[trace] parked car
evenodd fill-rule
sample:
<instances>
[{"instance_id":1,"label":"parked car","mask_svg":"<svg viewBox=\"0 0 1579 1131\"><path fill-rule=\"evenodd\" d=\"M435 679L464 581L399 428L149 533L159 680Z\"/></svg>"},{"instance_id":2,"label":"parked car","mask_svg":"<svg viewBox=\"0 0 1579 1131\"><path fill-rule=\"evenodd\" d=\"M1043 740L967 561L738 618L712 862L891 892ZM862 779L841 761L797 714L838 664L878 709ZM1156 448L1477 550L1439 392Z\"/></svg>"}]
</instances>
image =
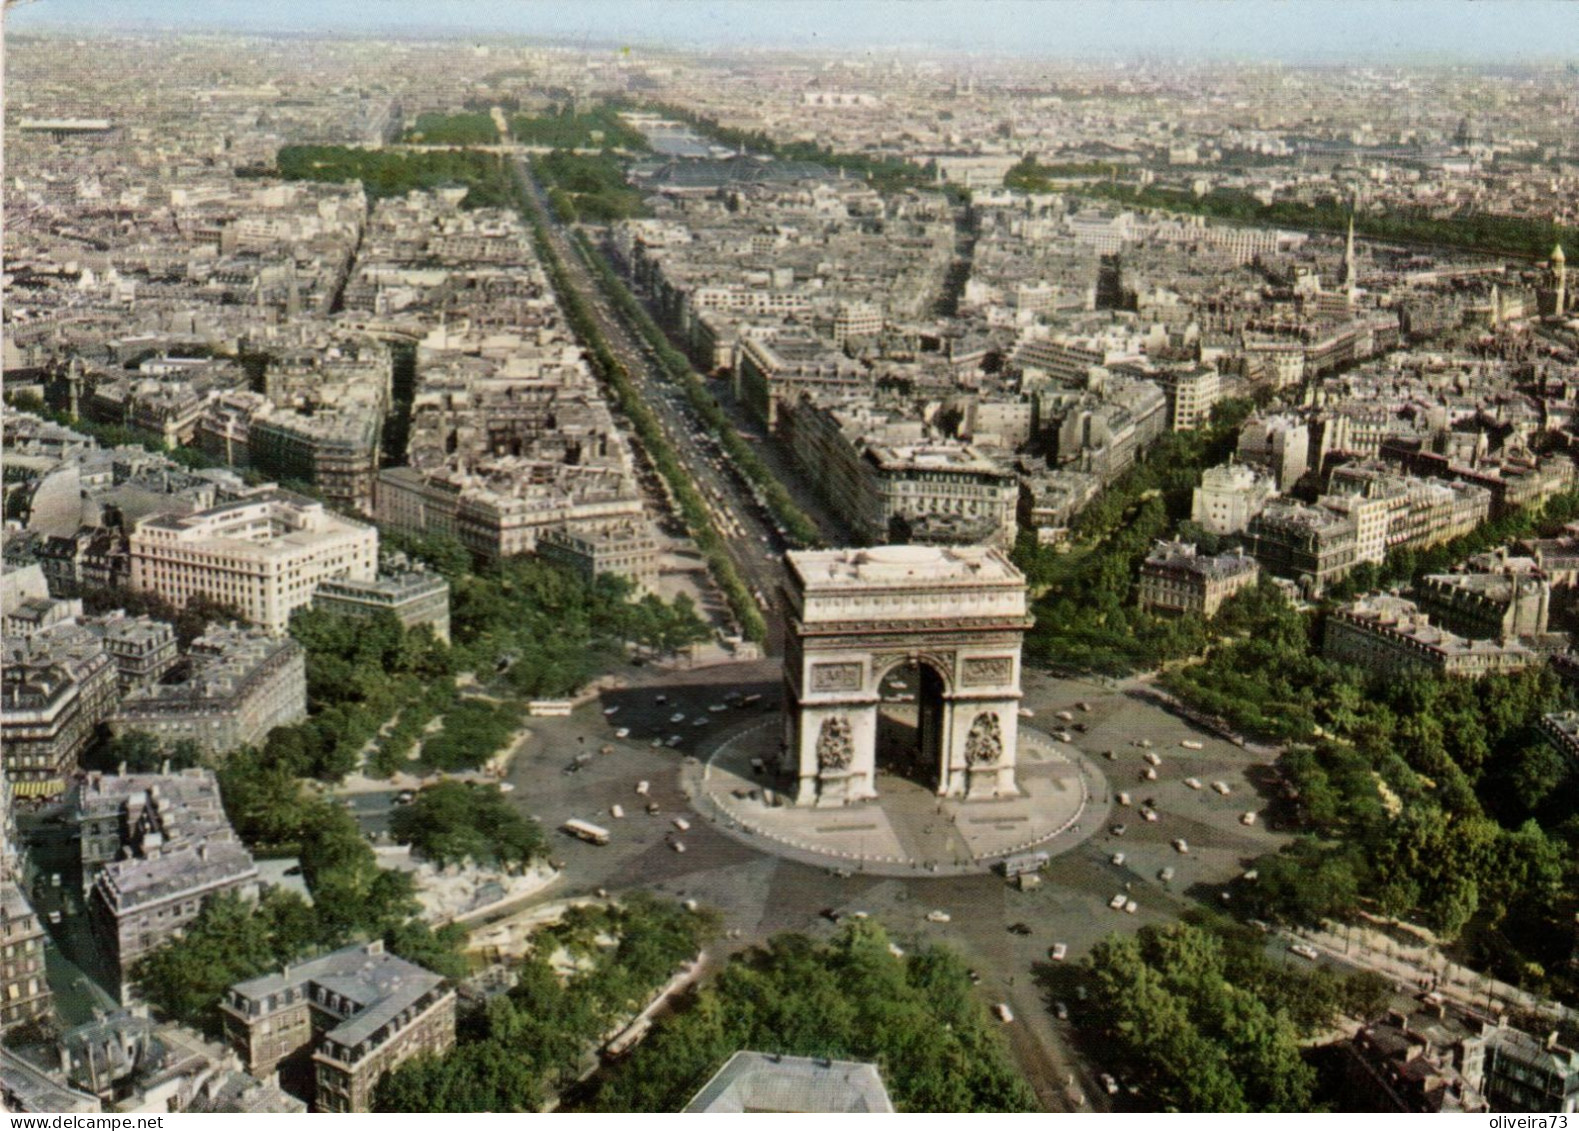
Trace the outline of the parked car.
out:
<instances>
[{"instance_id":1,"label":"parked car","mask_svg":"<svg viewBox=\"0 0 1579 1131\"><path fill-rule=\"evenodd\" d=\"M1189 850L1188 842L1183 838L1179 838L1172 842L1174 848L1181 854L1188 854Z\"/></svg>"},{"instance_id":2,"label":"parked car","mask_svg":"<svg viewBox=\"0 0 1579 1131\"><path fill-rule=\"evenodd\" d=\"M1011 1023L1014 1019L1014 1015L1009 1005L1004 1002L999 1002L994 1007L994 1012L1002 1023Z\"/></svg>"},{"instance_id":3,"label":"parked car","mask_svg":"<svg viewBox=\"0 0 1579 1131\"><path fill-rule=\"evenodd\" d=\"M1311 961L1318 961L1320 956L1318 951L1313 947L1307 944L1300 943L1290 944L1288 948L1290 952Z\"/></svg>"},{"instance_id":4,"label":"parked car","mask_svg":"<svg viewBox=\"0 0 1579 1131\"><path fill-rule=\"evenodd\" d=\"M1053 945L1049 951L1049 958L1055 961L1063 961L1067 955L1067 944L1060 942Z\"/></svg>"},{"instance_id":5,"label":"parked car","mask_svg":"<svg viewBox=\"0 0 1579 1131\"><path fill-rule=\"evenodd\" d=\"M947 923L951 921L951 915L941 910L935 909L927 913L926 917L927 921L934 923Z\"/></svg>"}]
</instances>

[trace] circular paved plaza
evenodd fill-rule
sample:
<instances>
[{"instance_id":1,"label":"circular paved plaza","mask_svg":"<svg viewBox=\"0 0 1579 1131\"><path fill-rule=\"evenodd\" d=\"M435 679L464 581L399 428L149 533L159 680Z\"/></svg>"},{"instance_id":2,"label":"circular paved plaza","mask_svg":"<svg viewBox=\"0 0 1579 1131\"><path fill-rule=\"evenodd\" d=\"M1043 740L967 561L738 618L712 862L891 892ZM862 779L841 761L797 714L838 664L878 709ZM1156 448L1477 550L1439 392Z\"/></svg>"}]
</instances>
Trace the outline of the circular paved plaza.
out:
<instances>
[{"instance_id":1,"label":"circular paved plaza","mask_svg":"<svg viewBox=\"0 0 1579 1131\"><path fill-rule=\"evenodd\" d=\"M764 851L813 864L869 874L901 876L950 875L981 872L1005 857L1031 850L1055 855L1069 850L1102 827L1109 809L1107 782L1098 768L1073 747L1021 726L1016 772L1021 797L970 802L939 797L919 783L891 774L879 774L877 800L836 808L798 808L785 802L793 796L794 782L774 774L782 723L776 718L762 719L727 736L705 761L699 760L682 768L682 786L698 812L726 833ZM767 768L758 773L753 761Z\"/></svg>"}]
</instances>

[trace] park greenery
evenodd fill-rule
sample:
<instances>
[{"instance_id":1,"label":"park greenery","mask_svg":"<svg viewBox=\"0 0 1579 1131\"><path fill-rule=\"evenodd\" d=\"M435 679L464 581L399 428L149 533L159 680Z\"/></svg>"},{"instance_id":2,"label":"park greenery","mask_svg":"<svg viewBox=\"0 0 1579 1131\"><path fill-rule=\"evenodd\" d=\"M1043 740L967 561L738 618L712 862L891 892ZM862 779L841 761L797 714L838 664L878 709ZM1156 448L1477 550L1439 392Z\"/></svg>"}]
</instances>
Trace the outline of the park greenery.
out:
<instances>
[{"instance_id":1,"label":"park greenery","mask_svg":"<svg viewBox=\"0 0 1579 1131\"><path fill-rule=\"evenodd\" d=\"M563 224L576 222L603 223L651 215L642 193L628 184L621 162L610 153L586 154L559 149L533 158L533 166L548 190L548 198L556 216Z\"/></svg>"},{"instance_id":2,"label":"park greenery","mask_svg":"<svg viewBox=\"0 0 1579 1131\"><path fill-rule=\"evenodd\" d=\"M635 892L616 905L571 907L560 921L535 933L532 951L516 969L514 986L461 1026L456 1045L441 1056L424 1055L412 1059L384 1078L374 1092L375 1111L477 1112L536 1111L584 1074L597 1047L644 1007L681 966L696 957L702 946L718 933L717 917Z\"/></svg>"},{"instance_id":3,"label":"park greenery","mask_svg":"<svg viewBox=\"0 0 1579 1131\"><path fill-rule=\"evenodd\" d=\"M519 114L510 119L511 136L517 143L533 146L546 146L558 150L619 148L634 151L647 151L648 143L644 135L623 122L619 116L619 107L603 103L585 111L575 112L570 105L561 106L551 113L530 116Z\"/></svg>"},{"instance_id":4,"label":"park greenery","mask_svg":"<svg viewBox=\"0 0 1579 1131\"><path fill-rule=\"evenodd\" d=\"M402 196L414 190L430 190L462 185L468 190L462 202L463 208L509 207L513 199L513 181L502 157L472 150L397 151L337 146L288 145L278 150L275 173L283 179L335 183L359 181L370 200Z\"/></svg>"},{"instance_id":5,"label":"park greenery","mask_svg":"<svg viewBox=\"0 0 1579 1131\"><path fill-rule=\"evenodd\" d=\"M524 867L544 854L546 846L538 826L513 809L497 786L447 780L421 791L411 803L395 811L391 819L391 834L397 842L410 845L416 853L440 866L470 862L485 866Z\"/></svg>"},{"instance_id":6,"label":"park greenery","mask_svg":"<svg viewBox=\"0 0 1579 1131\"><path fill-rule=\"evenodd\" d=\"M1079 1032L1109 1068L1137 1091L1144 1109L1204 1112L1280 1112L1313 1110L1317 1082L1315 1070L1301 1057L1302 1042L1330 1026L1341 1015L1367 1021L1385 1006L1387 982L1368 970L1343 979L1324 968L1301 974L1269 960L1259 931L1217 924L1211 927L1181 922L1144 928L1136 935L1114 935L1095 946L1083 973L1095 991L1079 1019Z\"/></svg>"},{"instance_id":7,"label":"park greenery","mask_svg":"<svg viewBox=\"0 0 1579 1131\"><path fill-rule=\"evenodd\" d=\"M1207 643L1211 628L1200 616L1162 617L1137 609L1130 597L1141 560L1189 514L1193 490L1203 469L1222 462L1233 450L1239 426L1254 406L1249 400L1230 400L1215 405L1210 425L1202 430L1166 433L1145 457L1096 498L1073 521L1067 546L1039 546L1034 531L1022 531L1013 555L1034 593L1036 624L1025 639L1026 658L1057 668L1121 675L1200 653Z\"/></svg>"},{"instance_id":8,"label":"park greenery","mask_svg":"<svg viewBox=\"0 0 1579 1131\"><path fill-rule=\"evenodd\" d=\"M781 143L762 131L748 131L722 125L715 119L676 105L651 102L641 108L687 124L698 134L721 146L782 160L812 163L839 170L864 180L879 192L898 192L911 189L932 190L939 188L931 170L899 158L857 153L840 153L831 148L804 141Z\"/></svg>"},{"instance_id":9,"label":"park greenery","mask_svg":"<svg viewBox=\"0 0 1579 1131\"><path fill-rule=\"evenodd\" d=\"M1006 172L1003 179L1004 187L1016 191L1033 194L1053 192L1064 186L1060 183L1072 179L1086 179L1112 176L1115 166L1102 162L1066 162L1046 164L1039 163L1033 156L1027 156Z\"/></svg>"},{"instance_id":10,"label":"park greenery","mask_svg":"<svg viewBox=\"0 0 1579 1131\"><path fill-rule=\"evenodd\" d=\"M1257 862L1258 880L1242 892L1247 913L1304 924L1368 914L1417 922L1456 947L1460 956L1534 989L1550 991L1563 976L1571 945L1574 881L1579 878L1579 774L1538 732L1541 715L1570 705L1571 695L1550 671L1540 668L1467 680L1425 673L1383 679L1320 655L1321 613L1297 611L1265 583L1226 602L1214 628L1219 636L1202 661L1165 672L1162 684L1198 711L1224 720L1235 729L1289 744L1278 765L1284 784L1274 814L1301 835L1282 852Z\"/></svg>"},{"instance_id":11,"label":"park greenery","mask_svg":"<svg viewBox=\"0 0 1579 1131\"><path fill-rule=\"evenodd\" d=\"M1530 258L1544 258L1558 242L1572 247L1579 242L1579 229L1526 217L1490 214L1466 209L1452 216L1435 216L1422 205L1419 209L1352 213L1348 203L1335 198L1318 204L1278 199L1268 205L1244 190L1220 188L1198 196L1186 189L1096 181L1068 187L1072 193L1129 207L1178 212L1258 226L1336 232L1346 231L1352 214L1356 234L1370 239L1443 248L1455 248Z\"/></svg>"},{"instance_id":12,"label":"park greenery","mask_svg":"<svg viewBox=\"0 0 1579 1131\"><path fill-rule=\"evenodd\" d=\"M457 667L490 679L511 694L534 697L567 695L583 686L593 675L626 658L631 644L657 654L672 655L708 637L707 629L687 594L668 602L649 594L635 601L629 579L606 574L590 580L534 557L516 557L453 581L451 618Z\"/></svg>"},{"instance_id":13,"label":"park greenery","mask_svg":"<svg viewBox=\"0 0 1579 1131\"><path fill-rule=\"evenodd\" d=\"M699 374L693 369L685 355L673 346L662 330L602 256L597 254L581 232L574 234L583 257L598 278L605 296L633 323L655 354L666 375L684 392L692 409L721 444L733 467L746 475L761 493L765 505L789 533L790 538L803 548L818 545L821 536L814 521L798 506L780 480L734 426Z\"/></svg>"},{"instance_id":14,"label":"park greenery","mask_svg":"<svg viewBox=\"0 0 1579 1131\"><path fill-rule=\"evenodd\" d=\"M355 941L380 937L391 951L449 977L463 977L468 968L460 953L464 930L448 927L435 932L418 918L412 878L406 873L381 869L354 818L338 805L305 789L300 781L252 749L234 752L219 773L226 811L241 838L256 850L290 841L299 848L303 877L312 896L311 904L290 891L269 890L254 904L231 892L209 898L178 940L171 940L138 962L131 973L141 995L164 1015L217 1036L221 1028L218 1004L227 986Z\"/></svg>"},{"instance_id":15,"label":"park greenery","mask_svg":"<svg viewBox=\"0 0 1579 1131\"><path fill-rule=\"evenodd\" d=\"M448 114L420 113L415 123L404 131L402 140L408 143L432 145L496 145L499 141L498 129L491 114L485 111Z\"/></svg>"},{"instance_id":16,"label":"park greenery","mask_svg":"<svg viewBox=\"0 0 1579 1131\"><path fill-rule=\"evenodd\" d=\"M662 1019L644 1042L605 1073L583 1106L598 1111L679 1111L732 1054L740 1050L875 1062L898 1110L915 1112L1036 1111L1036 1099L1012 1063L998 1023L990 1019L959 955L933 946L904 957L894 954L884 928L870 920L852 920L831 943L789 933L735 957L682 1008Z\"/></svg>"},{"instance_id":17,"label":"park greenery","mask_svg":"<svg viewBox=\"0 0 1579 1131\"><path fill-rule=\"evenodd\" d=\"M615 403L627 418L653 468L666 485L676 510L696 543L746 639L759 642L766 638L766 623L726 546L699 491L625 367L614 355L548 239L541 217L532 218L538 252L564 308L571 328L587 348L595 370L612 391Z\"/></svg>"}]
</instances>

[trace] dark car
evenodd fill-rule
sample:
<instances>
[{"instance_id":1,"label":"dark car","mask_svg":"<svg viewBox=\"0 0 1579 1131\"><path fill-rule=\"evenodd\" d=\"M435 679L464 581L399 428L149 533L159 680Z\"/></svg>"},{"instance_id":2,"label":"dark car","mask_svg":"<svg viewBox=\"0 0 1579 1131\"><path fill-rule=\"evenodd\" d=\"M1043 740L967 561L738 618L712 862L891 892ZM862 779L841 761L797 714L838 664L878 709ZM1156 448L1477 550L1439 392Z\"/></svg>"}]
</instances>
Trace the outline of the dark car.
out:
<instances>
[{"instance_id":1,"label":"dark car","mask_svg":"<svg viewBox=\"0 0 1579 1131\"><path fill-rule=\"evenodd\" d=\"M1014 934L1023 936L1031 934L1032 930L1030 926L1023 922L1016 922L1008 927L1009 932Z\"/></svg>"}]
</instances>

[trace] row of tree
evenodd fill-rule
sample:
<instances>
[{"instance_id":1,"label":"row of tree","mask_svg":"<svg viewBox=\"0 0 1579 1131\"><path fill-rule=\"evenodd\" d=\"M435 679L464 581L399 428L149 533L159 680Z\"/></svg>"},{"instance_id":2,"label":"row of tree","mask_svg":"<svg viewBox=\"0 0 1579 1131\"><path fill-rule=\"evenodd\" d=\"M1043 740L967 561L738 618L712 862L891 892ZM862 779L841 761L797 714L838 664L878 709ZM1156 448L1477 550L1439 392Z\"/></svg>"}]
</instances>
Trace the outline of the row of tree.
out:
<instances>
[{"instance_id":1,"label":"row of tree","mask_svg":"<svg viewBox=\"0 0 1579 1131\"><path fill-rule=\"evenodd\" d=\"M760 642L766 638L766 624L718 529L703 498L670 443L655 413L646 403L621 362L613 355L580 295L571 283L539 220L533 223L539 254L564 305L570 325L588 349L597 370L613 393L615 402L630 423L652 465L665 484L682 519L702 553L746 639Z\"/></svg>"},{"instance_id":2,"label":"row of tree","mask_svg":"<svg viewBox=\"0 0 1579 1131\"><path fill-rule=\"evenodd\" d=\"M1012 1063L999 1026L989 1018L957 953L932 946L903 958L895 953L884 930L872 920L852 921L835 941L822 944L802 935L781 935L764 947L733 956L727 966L682 1009L664 1018L642 1044L604 1075L582 1106L599 1111L678 1111L733 1053L740 1050L876 1062L897 1108L906 1112L1037 1111L1036 1099Z\"/></svg>"},{"instance_id":3,"label":"row of tree","mask_svg":"<svg viewBox=\"0 0 1579 1131\"><path fill-rule=\"evenodd\" d=\"M581 232L574 234L585 259L599 279L604 293L637 328L654 352L668 377L684 392L693 411L720 443L734 468L746 475L762 494L763 501L795 542L804 548L821 544L820 532L811 518L796 504L786 488L751 445L738 432L704 382L681 352L673 347L662 330L609 265L606 259L595 251Z\"/></svg>"},{"instance_id":4,"label":"row of tree","mask_svg":"<svg viewBox=\"0 0 1579 1131\"><path fill-rule=\"evenodd\" d=\"M1305 975L1268 961L1259 931L1206 928L1183 922L1143 928L1137 935L1113 936L1094 947L1085 971L1096 993L1076 1023L1101 1062L1136 1088L1143 1109L1201 1112L1293 1112L1314 1110L1317 1074L1301 1057L1301 1042L1342 1014L1368 1020L1384 1006L1388 985L1379 975L1363 971L1343 980L1323 969Z\"/></svg>"},{"instance_id":5,"label":"row of tree","mask_svg":"<svg viewBox=\"0 0 1579 1131\"><path fill-rule=\"evenodd\" d=\"M1166 433L1143 459L1097 497L1073 520L1068 547L1039 546L1034 531L1022 532L1013 555L1036 595L1036 624L1026 638L1026 657L1058 668L1120 675L1199 653L1209 640L1209 627L1200 616L1161 617L1136 608L1131 597L1141 560L1189 514L1192 494L1204 468L1221 462L1233 448L1239 426L1254 406L1249 400L1230 400L1214 406L1212 422L1205 430Z\"/></svg>"},{"instance_id":6,"label":"row of tree","mask_svg":"<svg viewBox=\"0 0 1579 1131\"><path fill-rule=\"evenodd\" d=\"M1532 669L1469 680L1424 673L1381 680L1319 655L1320 613L1300 613L1265 586L1226 602L1218 626L1226 638L1202 662L1165 673L1162 683L1198 710L1226 719L1237 728L1292 743L1279 763L1285 786L1273 812L1305 835L1283 853L1258 862L1259 880L1243 893L1250 907L1264 916L1307 923L1368 910L1417 922L1460 944L1463 957L1494 963L1499 972L1539 990L1558 986L1571 945L1572 887L1579 874L1579 773L1539 734L1541 716L1572 704L1571 695L1548 669Z\"/></svg>"},{"instance_id":7,"label":"row of tree","mask_svg":"<svg viewBox=\"0 0 1579 1131\"><path fill-rule=\"evenodd\" d=\"M571 907L560 922L536 932L531 952L516 969L514 986L460 1026L457 1044L443 1055L415 1057L384 1078L375 1090L374 1107L377 1111L478 1112L534 1112L585 1073L595 1048L626 1020L639 1012L681 965L693 958L718 929L717 917L637 893L616 906Z\"/></svg>"},{"instance_id":8,"label":"row of tree","mask_svg":"<svg viewBox=\"0 0 1579 1131\"><path fill-rule=\"evenodd\" d=\"M1400 208L1383 213L1363 212L1353 215L1357 234L1380 241L1395 241L1543 259L1558 242L1572 247L1579 238L1579 229L1525 217L1481 213L1468 208L1456 215L1441 218L1424 207ZM1197 197L1188 191L1096 181L1078 186L1070 190L1134 208L1153 208L1264 226L1345 232L1352 213L1347 203L1336 199L1320 204L1278 199L1268 205L1244 190L1221 188Z\"/></svg>"}]
</instances>

